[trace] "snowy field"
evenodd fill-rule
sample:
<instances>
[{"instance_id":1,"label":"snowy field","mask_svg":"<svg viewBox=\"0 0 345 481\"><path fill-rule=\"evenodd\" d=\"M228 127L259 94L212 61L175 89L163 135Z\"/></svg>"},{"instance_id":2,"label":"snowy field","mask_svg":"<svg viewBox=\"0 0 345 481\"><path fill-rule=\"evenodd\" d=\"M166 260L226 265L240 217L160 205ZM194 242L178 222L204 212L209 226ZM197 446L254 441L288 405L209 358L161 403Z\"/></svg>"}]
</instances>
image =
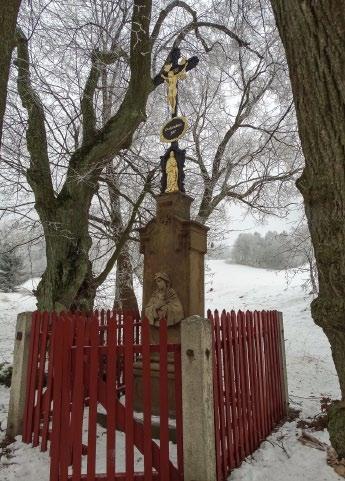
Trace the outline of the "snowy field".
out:
<instances>
[{"instance_id":1,"label":"snowy field","mask_svg":"<svg viewBox=\"0 0 345 481\"><path fill-rule=\"evenodd\" d=\"M212 309L277 309L283 312L284 320L289 388L290 404L293 408L301 410L300 419L312 418L320 412L320 398L325 397L337 398L339 394L337 382L328 343L320 328L313 324L309 309L310 298L301 286L305 280L301 274L287 279L285 273L228 264L223 261L208 261L208 270L206 292L206 306ZM326 463L326 452L304 446L297 440L301 433L294 421L285 424L269 437L254 454L245 460L239 469L232 471L229 481L333 481L342 479ZM17 441L7 453L0 454L0 481L14 481L19 479L24 481L49 480L49 461L48 456ZM34 283L27 282L16 294L0 294L0 362L11 360L16 313L35 308L35 299L29 295ZM9 395L9 390L0 385L0 442L4 435ZM317 432L312 434L324 442L329 443L327 432Z\"/></svg>"}]
</instances>

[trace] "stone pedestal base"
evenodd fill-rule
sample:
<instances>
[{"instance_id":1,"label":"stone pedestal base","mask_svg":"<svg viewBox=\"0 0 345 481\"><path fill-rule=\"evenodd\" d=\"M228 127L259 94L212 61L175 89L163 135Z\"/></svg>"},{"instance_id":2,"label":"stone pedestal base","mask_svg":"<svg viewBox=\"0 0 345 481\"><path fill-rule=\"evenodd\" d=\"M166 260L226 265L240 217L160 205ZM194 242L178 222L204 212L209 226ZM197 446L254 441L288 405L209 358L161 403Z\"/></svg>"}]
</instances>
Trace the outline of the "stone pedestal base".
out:
<instances>
[{"instance_id":1,"label":"stone pedestal base","mask_svg":"<svg viewBox=\"0 0 345 481\"><path fill-rule=\"evenodd\" d=\"M151 391L152 415L156 415L159 416L160 412L159 405L160 407L160 369L159 362L151 362ZM134 368L134 410L138 412L143 412L143 389L142 368L142 364L140 361L135 363ZM169 417L174 418L176 415L175 400L175 383L174 366L172 363L168 363L168 381Z\"/></svg>"},{"instance_id":2,"label":"stone pedestal base","mask_svg":"<svg viewBox=\"0 0 345 481\"><path fill-rule=\"evenodd\" d=\"M190 219L190 209L193 199L181 192L160 194L157 199L157 205L156 216L144 228L140 229L140 251L144 256L143 293L143 317L153 294L157 289L155 274L164 272L170 281L166 287L173 290L181 304L183 309L182 318L194 315L204 316L204 256L207 251L207 227ZM152 413L159 415L159 353L151 354ZM175 386L173 356L170 352L167 357L170 362L168 382L169 415L174 416L175 412ZM143 401L142 371L140 363L135 366L135 407L138 411L142 411ZM169 323L169 303L168 301L166 307L168 326L168 344L180 344L180 324L172 325L174 321ZM151 344L159 344L159 329L151 326L150 333ZM156 320L160 317L150 315Z\"/></svg>"}]
</instances>

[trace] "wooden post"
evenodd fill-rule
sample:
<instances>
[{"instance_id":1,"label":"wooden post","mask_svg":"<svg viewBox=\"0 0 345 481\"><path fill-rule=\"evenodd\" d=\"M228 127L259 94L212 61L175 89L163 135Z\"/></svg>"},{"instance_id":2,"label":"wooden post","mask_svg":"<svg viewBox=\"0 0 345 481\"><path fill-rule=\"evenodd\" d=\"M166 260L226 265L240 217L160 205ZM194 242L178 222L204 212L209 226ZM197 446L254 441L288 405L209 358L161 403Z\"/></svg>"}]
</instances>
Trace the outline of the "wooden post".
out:
<instances>
[{"instance_id":1,"label":"wooden post","mask_svg":"<svg viewBox=\"0 0 345 481\"><path fill-rule=\"evenodd\" d=\"M282 368L282 379L283 401L283 407L284 415L287 416L288 414L289 405L288 384L287 373L286 360L285 347L284 332L283 317L281 312L277 312L277 317L279 322L278 326L280 335L280 349Z\"/></svg>"},{"instance_id":2,"label":"wooden post","mask_svg":"<svg viewBox=\"0 0 345 481\"><path fill-rule=\"evenodd\" d=\"M215 439L214 412L213 383L212 327L211 321L198 316L191 316L181 322L181 345L183 429L184 473L184 481L216 481L216 462Z\"/></svg>"},{"instance_id":3,"label":"wooden post","mask_svg":"<svg viewBox=\"0 0 345 481\"><path fill-rule=\"evenodd\" d=\"M32 312L25 312L18 314L17 319L14 348L13 367L8 417L6 434L10 439L22 433L24 412L26 396L27 376L27 371L30 346L30 338L32 323Z\"/></svg>"}]
</instances>

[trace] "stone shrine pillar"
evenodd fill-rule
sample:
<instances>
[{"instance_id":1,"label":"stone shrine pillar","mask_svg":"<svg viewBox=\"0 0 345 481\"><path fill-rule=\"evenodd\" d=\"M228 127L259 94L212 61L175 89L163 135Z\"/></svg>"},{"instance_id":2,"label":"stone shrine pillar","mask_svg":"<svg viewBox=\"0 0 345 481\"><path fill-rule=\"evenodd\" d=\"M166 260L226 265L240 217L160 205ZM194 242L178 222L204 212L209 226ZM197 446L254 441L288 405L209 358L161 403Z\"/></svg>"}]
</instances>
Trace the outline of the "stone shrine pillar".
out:
<instances>
[{"instance_id":1,"label":"stone shrine pillar","mask_svg":"<svg viewBox=\"0 0 345 481\"><path fill-rule=\"evenodd\" d=\"M182 192L178 191L159 195L157 199L156 217L140 230L140 250L144 255L143 306L142 316L145 316L145 311L156 288L155 281L155 274L164 272L170 280L170 285L181 304L183 311L181 319L170 322L168 313L168 343L180 343L180 320L195 315L204 316L204 257L207 251L207 227L190 219L190 209L193 199ZM153 355L151 364L152 382L152 414L159 414L159 362ZM141 367L140 362L135 365L135 383L134 404L136 410L142 411L142 398ZM150 334L153 343L159 343L159 320L151 323ZM170 415L174 415L174 382L169 387L169 409ZM173 364L169 370L169 378L173 380Z\"/></svg>"},{"instance_id":2,"label":"stone shrine pillar","mask_svg":"<svg viewBox=\"0 0 345 481\"><path fill-rule=\"evenodd\" d=\"M140 230L141 252L144 256L143 309L147 304L154 288L154 275L158 272L164 272L170 277L171 283L182 304L185 317L196 315L204 316L204 256L207 251L207 234L208 228L190 219L190 207L193 199L179 191L174 193L162 194L157 198L157 208L156 217L148 223L146 227Z\"/></svg>"}]
</instances>

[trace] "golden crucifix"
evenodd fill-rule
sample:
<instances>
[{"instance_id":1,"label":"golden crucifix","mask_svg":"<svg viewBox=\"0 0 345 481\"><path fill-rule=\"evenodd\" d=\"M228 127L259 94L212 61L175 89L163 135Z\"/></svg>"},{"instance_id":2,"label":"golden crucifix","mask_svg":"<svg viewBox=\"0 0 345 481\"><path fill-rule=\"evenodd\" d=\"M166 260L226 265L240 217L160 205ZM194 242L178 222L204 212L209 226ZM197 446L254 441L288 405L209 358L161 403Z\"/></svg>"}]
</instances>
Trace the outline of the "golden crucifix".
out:
<instances>
[{"instance_id":1,"label":"golden crucifix","mask_svg":"<svg viewBox=\"0 0 345 481\"><path fill-rule=\"evenodd\" d=\"M167 84L167 96L168 104L172 111L172 117L177 117L177 105L178 85L178 81L186 78L186 73L190 70L196 67L199 61L198 57L194 56L190 58L181 57L180 50L179 48L173 48L166 62L160 72L153 80L154 85L157 86L164 82Z\"/></svg>"},{"instance_id":2,"label":"golden crucifix","mask_svg":"<svg viewBox=\"0 0 345 481\"><path fill-rule=\"evenodd\" d=\"M164 66L161 76L165 81L167 85L167 95L168 103L172 109L172 113L176 113L177 97L177 84L179 80L184 80L186 77L186 68L188 64L187 59L183 58L180 65L183 66L182 70L175 72L173 68L172 69L172 64L168 64Z\"/></svg>"}]
</instances>

